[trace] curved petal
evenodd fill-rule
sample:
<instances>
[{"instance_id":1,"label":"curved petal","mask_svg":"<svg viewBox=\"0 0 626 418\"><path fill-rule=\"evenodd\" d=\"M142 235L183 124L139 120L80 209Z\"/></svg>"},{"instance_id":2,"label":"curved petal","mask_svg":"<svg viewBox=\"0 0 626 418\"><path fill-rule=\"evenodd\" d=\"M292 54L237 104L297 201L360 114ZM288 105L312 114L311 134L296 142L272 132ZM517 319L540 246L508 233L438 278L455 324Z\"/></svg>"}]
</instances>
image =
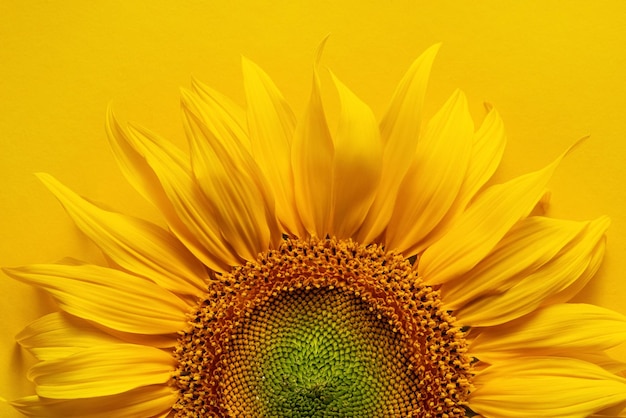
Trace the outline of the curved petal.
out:
<instances>
[{"instance_id":1,"label":"curved petal","mask_svg":"<svg viewBox=\"0 0 626 418\"><path fill-rule=\"evenodd\" d=\"M476 388L470 396L470 408L476 412L488 417L501 417L520 418L535 417L558 418L584 418L595 412L619 403L626 400L626 380L611 373L594 364L575 359L555 357L518 358L489 367L476 376L473 382Z\"/></svg>"},{"instance_id":2,"label":"curved petal","mask_svg":"<svg viewBox=\"0 0 626 418\"><path fill-rule=\"evenodd\" d=\"M332 197L332 186L334 147L327 123L321 98L319 76L316 68L314 68L312 91L304 117L297 123L292 146L292 161L295 189L295 202L303 224L308 233L322 238L329 232ZM317 61L319 62L320 47Z\"/></svg>"},{"instance_id":3,"label":"curved petal","mask_svg":"<svg viewBox=\"0 0 626 418\"><path fill-rule=\"evenodd\" d=\"M422 254L419 261L419 270L427 284L440 284L457 277L471 269L490 252L515 223L524 218L529 214L543 195L546 186L551 176L564 154L544 169L518 177L505 183L493 186L478 196L465 212L461 214L449 231Z\"/></svg>"},{"instance_id":4,"label":"curved petal","mask_svg":"<svg viewBox=\"0 0 626 418\"><path fill-rule=\"evenodd\" d=\"M47 174L38 174L40 179L57 197L78 227L84 233L112 260L118 265L127 270L147 278L169 290L183 294L197 295L204 291L208 278L205 268L177 239L161 228L149 222L118 213L106 211L88 202Z\"/></svg>"},{"instance_id":5,"label":"curved petal","mask_svg":"<svg viewBox=\"0 0 626 418\"><path fill-rule=\"evenodd\" d=\"M226 130L233 136L237 137L241 144L250 152L251 148L250 140L246 131L246 115L244 110L233 102L226 96L220 93L193 77L192 82L192 90L202 101L204 110L203 114L215 115L216 118L220 120Z\"/></svg>"},{"instance_id":6,"label":"curved petal","mask_svg":"<svg viewBox=\"0 0 626 418\"><path fill-rule=\"evenodd\" d=\"M118 270L92 265L46 265L42 264L4 270L10 277L44 289L54 297L65 312L119 331L141 334L164 334L175 333L186 328L186 316L189 306L174 294L143 278L131 275Z\"/></svg>"},{"instance_id":7,"label":"curved petal","mask_svg":"<svg viewBox=\"0 0 626 418\"><path fill-rule=\"evenodd\" d=\"M382 145L377 124L371 109L358 98L333 75L333 80L339 94L341 105L337 131L334 136L335 152L333 164L333 192L332 234L338 238L348 238L353 236L361 225L372 203L379 184L382 167Z\"/></svg>"},{"instance_id":8,"label":"curved petal","mask_svg":"<svg viewBox=\"0 0 626 418\"><path fill-rule=\"evenodd\" d=\"M214 269L240 264L241 260L227 242L224 241L219 232L219 225L214 215L211 211L211 205L202 194L197 184L193 178L187 156L171 144L148 131L136 126L130 126L130 135L133 139L135 147L142 153L158 177L168 198L172 204L178 217L196 239L200 241L204 249L200 255L202 257L209 257L208 262L213 262L209 266Z\"/></svg>"},{"instance_id":9,"label":"curved petal","mask_svg":"<svg viewBox=\"0 0 626 418\"><path fill-rule=\"evenodd\" d=\"M474 128L465 97L461 92L457 90L436 115L431 119L418 143L415 157L399 188L394 210L386 231L386 246L401 252L406 256L422 252L426 243L422 241L443 219L456 199L467 171L473 138Z\"/></svg>"},{"instance_id":10,"label":"curved petal","mask_svg":"<svg viewBox=\"0 0 626 418\"><path fill-rule=\"evenodd\" d=\"M57 399L64 399L87 398L119 394L134 389L150 385L167 383L175 366L175 361L170 353L156 348L130 344L111 344L88 348L65 358L41 362L32 367L28 373L28 378L35 383L37 394L42 397Z\"/></svg>"},{"instance_id":11,"label":"curved petal","mask_svg":"<svg viewBox=\"0 0 626 418\"><path fill-rule=\"evenodd\" d=\"M448 308L456 310L468 303L482 297L504 292L533 272L539 269L551 260L586 229L589 222L579 222L541 217L530 217L521 221L508 232L489 255L482 260L472 269L459 278L443 284L441 288L443 299Z\"/></svg>"},{"instance_id":12,"label":"curved petal","mask_svg":"<svg viewBox=\"0 0 626 418\"><path fill-rule=\"evenodd\" d=\"M189 164L184 155L171 144L143 130L134 128L131 135L121 128L109 110L107 122L107 130L116 159L129 181L163 213L171 230L184 245L201 261L212 269L218 271L228 271L230 266L240 263L238 259L226 243L222 242L216 225L207 209L207 204L202 200L197 186L191 177Z\"/></svg>"},{"instance_id":13,"label":"curved petal","mask_svg":"<svg viewBox=\"0 0 626 418\"><path fill-rule=\"evenodd\" d=\"M474 134L471 155L469 160L468 169L459 193L459 209L464 210L469 202L491 177L499 166L506 144L506 139L503 122L498 112L492 107L488 106L488 112L483 122L480 127Z\"/></svg>"},{"instance_id":14,"label":"curved petal","mask_svg":"<svg viewBox=\"0 0 626 418\"><path fill-rule=\"evenodd\" d=\"M78 318L74 318L63 312L54 312L38 319L30 324L16 336L16 341L34 355L38 360L52 360L66 357L91 346L120 343L120 339L99 330L85 321Z\"/></svg>"},{"instance_id":15,"label":"curved petal","mask_svg":"<svg viewBox=\"0 0 626 418\"><path fill-rule=\"evenodd\" d=\"M480 331L479 335L472 341L470 348L471 355L488 362L499 356L518 356L522 353L532 352L541 355L575 351L592 352L600 352L618 345L626 341L626 317L616 312L593 305L583 304L558 304L545 307L529 315L496 327L488 327Z\"/></svg>"},{"instance_id":16,"label":"curved petal","mask_svg":"<svg viewBox=\"0 0 626 418\"><path fill-rule=\"evenodd\" d=\"M604 247L604 235L609 224L608 218L604 217L588 223L586 228L569 244L548 262L505 290L472 301L454 313L457 319L465 325L472 326L491 326L507 322L520 317L547 303L555 303L557 297L561 303L562 295L572 296L571 288L580 289L596 271L602 258Z\"/></svg>"},{"instance_id":17,"label":"curved petal","mask_svg":"<svg viewBox=\"0 0 626 418\"><path fill-rule=\"evenodd\" d=\"M608 408L599 412L589 416L589 418L622 418L626 417L626 409L624 404L621 404L614 407Z\"/></svg>"},{"instance_id":18,"label":"curved petal","mask_svg":"<svg viewBox=\"0 0 626 418\"><path fill-rule=\"evenodd\" d=\"M83 418L87 416L91 418L131 418L160 416L170 410L175 403L178 395L165 385L150 385L131 390L127 392L109 396L99 397L90 397L83 399L51 399L34 396L25 397L11 402L13 407L26 416L50 418Z\"/></svg>"},{"instance_id":19,"label":"curved petal","mask_svg":"<svg viewBox=\"0 0 626 418\"><path fill-rule=\"evenodd\" d=\"M255 64L244 58L242 62L245 89L248 108L248 128L253 154L261 169L273 190L276 201L276 214L282 225L286 228L288 232L300 235L302 231L302 226L297 214L294 197L294 187L291 163L291 143L295 125L295 116L281 94L268 75Z\"/></svg>"},{"instance_id":20,"label":"curved petal","mask_svg":"<svg viewBox=\"0 0 626 418\"><path fill-rule=\"evenodd\" d=\"M254 260L262 252L269 248L270 235L273 231L275 237L279 237L281 233L274 221L273 205L261 173L253 159L242 146L238 138L229 134L224 123L219 119L209 114L203 114L197 99L192 94L183 91L182 106L186 131L190 144L193 173L201 190L211 204L212 212L219 226L222 238L233 247L240 257L246 260Z\"/></svg>"},{"instance_id":21,"label":"curved petal","mask_svg":"<svg viewBox=\"0 0 626 418\"><path fill-rule=\"evenodd\" d=\"M160 209L163 214L169 219L173 214L173 209L163 190L157 177L143 156L133 148L132 142L127 134L119 124L115 117L110 105L107 110L107 114L105 127L111 148L115 159L126 180L147 200Z\"/></svg>"},{"instance_id":22,"label":"curved petal","mask_svg":"<svg viewBox=\"0 0 626 418\"><path fill-rule=\"evenodd\" d=\"M391 217L399 186L407 171L412 161L421 132L423 103L432 64L441 44L437 44L427 49L419 58L414 61L400 82L394 94L386 114L380 124L380 132L384 148L383 155L383 165L380 184L377 194L358 235L358 241L368 244L382 233Z\"/></svg>"}]
</instances>

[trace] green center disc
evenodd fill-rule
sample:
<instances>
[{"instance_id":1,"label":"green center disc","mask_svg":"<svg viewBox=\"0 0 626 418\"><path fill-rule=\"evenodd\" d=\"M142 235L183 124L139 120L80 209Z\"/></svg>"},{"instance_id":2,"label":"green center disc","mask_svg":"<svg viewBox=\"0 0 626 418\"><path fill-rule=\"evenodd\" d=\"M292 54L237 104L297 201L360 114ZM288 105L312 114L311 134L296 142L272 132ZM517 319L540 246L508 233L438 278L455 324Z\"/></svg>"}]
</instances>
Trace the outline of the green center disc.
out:
<instances>
[{"instance_id":1,"label":"green center disc","mask_svg":"<svg viewBox=\"0 0 626 418\"><path fill-rule=\"evenodd\" d=\"M378 314L354 294L336 289L321 289L286 291L257 307L232 337L228 353L223 360L228 371L223 376L222 387L231 403L227 408L231 413L256 411L257 417L372 417L407 416L418 407L416 378L412 376L400 336L392 331L388 321L379 319Z\"/></svg>"}]
</instances>

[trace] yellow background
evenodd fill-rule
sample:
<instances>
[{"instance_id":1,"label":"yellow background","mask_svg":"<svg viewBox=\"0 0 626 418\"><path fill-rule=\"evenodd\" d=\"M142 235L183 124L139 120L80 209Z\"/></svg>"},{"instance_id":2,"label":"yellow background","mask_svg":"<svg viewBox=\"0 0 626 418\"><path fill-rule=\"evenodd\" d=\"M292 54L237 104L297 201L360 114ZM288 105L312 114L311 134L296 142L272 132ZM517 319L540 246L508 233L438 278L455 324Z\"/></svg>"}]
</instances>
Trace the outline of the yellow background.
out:
<instances>
[{"instance_id":1,"label":"yellow background","mask_svg":"<svg viewBox=\"0 0 626 418\"><path fill-rule=\"evenodd\" d=\"M271 75L299 115L308 97L314 49L327 34L331 34L322 60L380 116L399 78L417 55L434 42L444 42L435 64L426 113L431 114L457 86L467 93L475 119L481 120L483 101L492 102L502 113L510 141L498 178L503 179L541 167L580 137L590 134L592 138L562 163L552 182L551 215L583 220L607 213L612 219L607 257L594 283L579 297L626 313L624 274L626 270L626 145L626 1L499 1L320 0L228 1L42 1L1 1L0 7L0 266L54 261L69 256L97 261L99 255L92 245L78 233L55 200L33 176L33 172L49 172L80 193L115 208L157 220L157 215L124 181L109 151L103 128L106 105L111 101L122 120L135 120L183 145L179 115L178 86L188 86L192 74L243 103L239 55L250 57ZM32 392L22 372L31 360L14 345L13 337L24 325L50 309L45 296L0 275L0 396L11 398ZM0 403L0 417L17 416Z\"/></svg>"}]
</instances>

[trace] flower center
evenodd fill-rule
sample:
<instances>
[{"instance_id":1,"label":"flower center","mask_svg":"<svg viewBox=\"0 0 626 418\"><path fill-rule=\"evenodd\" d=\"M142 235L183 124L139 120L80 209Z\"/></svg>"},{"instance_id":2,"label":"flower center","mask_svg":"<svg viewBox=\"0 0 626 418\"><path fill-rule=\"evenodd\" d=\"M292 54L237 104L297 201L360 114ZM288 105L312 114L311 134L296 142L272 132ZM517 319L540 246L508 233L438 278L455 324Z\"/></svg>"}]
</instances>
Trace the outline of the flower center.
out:
<instances>
[{"instance_id":1,"label":"flower center","mask_svg":"<svg viewBox=\"0 0 626 418\"><path fill-rule=\"evenodd\" d=\"M267 251L254 262L235 268L232 273L217 276L191 317L189 330L181 334L175 353L179 365L171 383L181 393L176 405L177 417L198 416L234 417L356 417L465 416L465 404L470 391L471 369L463 333L454 324L454 318L442 309L437 292L423 283L407 260L376 245L363 246L353 242L331 239L302 241L288 239L276 250Z\"/></svg>"}]
</instances>

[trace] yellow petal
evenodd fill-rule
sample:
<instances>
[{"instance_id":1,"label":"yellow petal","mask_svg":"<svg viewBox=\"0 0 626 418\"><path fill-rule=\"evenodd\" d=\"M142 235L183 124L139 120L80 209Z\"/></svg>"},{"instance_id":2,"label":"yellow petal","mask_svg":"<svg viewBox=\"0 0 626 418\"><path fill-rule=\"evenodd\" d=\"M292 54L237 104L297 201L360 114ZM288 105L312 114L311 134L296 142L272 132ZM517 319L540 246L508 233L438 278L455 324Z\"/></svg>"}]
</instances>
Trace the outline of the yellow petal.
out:
<instances>
[{"instance_id":1,"label":"yellow petal","mask_svg":"<svg viewBox=\"0 0 626 418\"><path fill-rule=\"evenodd\" d=\"M54 297L65 312L119 331L142 334L164 334L175 333L186 328L186 313L189 308L187 304L172 293L143 278L131 275L118 270L92 265L75 265L42 264L4 270L10 277L44 289Z\"/></svg>"},{"instance_id":2,"label":"yellow petal","mask_svg":"<svg viewBox=\"0 0 626 418\"><path fill-rule=\"evenodd\" d=\"M238 138L243 146L249 151L251 150L250 141L246 131L246 116L245 111L226 96L216 91L210 87L196 79L192 79L192 90L203 102L206 114L213 115L223 123L223 127L232 135Z\"/></svg>"},{"instance_id":3,"label":"yellow petal","mask_svg":"<svg viewBox=\"0 0 626 418\"><path fill-rule=\"evenodd\" d=\"M591 414L626 400L626 380L611 373L593 364L579 360L557 357L526 357L513 360L489 367L477 375L473 381L476 388L470 396L470 408L478 413L488 417L526 418L531 417L560 418L586 418Z\"/></svg>"},{"instance_id":4,"label":"yellow petal","mask_svg":"<svg viewBox=\"0 0 626 418\"><path fill-rule=\"evenodd\" d=\"M484 296L469 303L462 308L455 312L455 316L465 325L474 326L490 326L500 324L515 319L533 311L544 304L564 301L562 295L573 296L572 287L578 290L583 286L596 271L601 260L604 248L604 235L609 224L608 218L603 217L589 223L571 242L548 262L536 270L531 272L505 291Z\"/></svg>"},{"instance_id":5,"label":"yellow petal","mask_svg":"<svg viewBox=\"0 0 626 418\"><path fill-rule=\"evenodd\" d=\"M279 220L288 232L300 235L302 231L302 226L295 209L293 174L291 166L291 143L295 125L295 118L293 113L280 92L268 75L255 64L244 58L242 62L245 89L248 108L248 129L253 154L261 169L272 188L276 201L276 212Z\"/></svg>"},{"instance_id":6,"label":"yellow petal","mask_svg":"<svg viewBox=\"0 0 626 418\"><path fill-rule=\"evenodd\" d=\"M472 269L456 280L452 280L442 285L441 291L447 307L456 310L468 303L481 297L504 292L551 260L586 228L589 223L538 217L530 217L521 221L508 232L490 254L482 260Z\"/></svg>"},{"instance_id":7,"label":"yellow petal","mask_svg":"<svg viewBox=\"0 0 626 418\"><path fill-rule=\"evenodd\" d=\"M488 113L480 127L475 133L467 172L463 184L459 193L460 198L459 207L464 210L468 203L491 177L499 165L506 145L506 139L503 122L499 114L495 109L490 107Z\"/></svg>"},{"instance_id":8,"label":"yellow petal","mask_svg":"<svg viewBox=\"0 0 626 418\"><path fill-rule=\"evenodd\" d=\"M130 344L110 344L88 348L65 358L41 362L32 367L28 373L28 378L35 383L37 394L42 397L58 399L88 398L118 394L144 386L167 383L175 366L175 361L170 353L156 348Z\"/></svg>"},{"instance_id":9,"label":"yellow petal","mask_svg":"<svg viewBox=\"0 0 626 418\"><path fill-rule=\"evenodd\" d=\"M146 161L144 157L133 148L131 139L119 124L114 115L110 106L107 110L106 126L105 126L110 145L114 156L122 172L129 183L147 200L160 209L167 218L171 217L173 210L161 186L157 176Z\"/></svg>"},{"instance_id":10,"label":"yellow petal","mask_svg":"<svg viewBox=\"0 0 626 418\"><path fill-rule=\"evenodd\" d=\"M626 341L626 317L616 312L593 305L581 304L558 304L543 308L529 315L496 327L490 327L483 329L472 343L470 349L472 355L488 362L499 355L519 355L525 352L530 352L541 355L575 351L593 352L606 350Z\"/></svg>"},{"instance_id":11,"label":"yellow petal","mask_svg":"<svg viewBox=\"0 0 626 418\"><path fill-rule=\"evenodd\" d=\"M88 347L122 342L120 340L99 330L87 322L71 316L62 312L54 312L38 319L30 324L16 336L17 342L40 360L52 360L66 357Z\"/></svg>"},{"instance_id":12,"label":"yellow petal","mask_svg":"<svg viewBox=\"0 0 626 418\"><path fill-rule=\"evenodd\" d=\"M361 225L372 203L379 184L382 167L382 145L377 124L371 109L358 98L333 75L333 80L339 94L341 105L337 130L334 139L335 150L333 166L333 203L332 234L339 238L347 238L352 237Z\"/></svg>"},{"instance_id":13,"label":"yellow petal","mask_svg":"<svg viewBox=\"0 0 626 418\"><path fill-rule=\"evenodd\" d=\"M313 84L310 98L304 117L299 121L295 131L292 148L292 161L295 189L295 201L303 224L308 233L322 238L329 232L332 197L332 188L334 147L327 123L321 98L319 76L316 68L314 68ZM318 62L322 46L318 50Z\"/></svg>"},{"instance_id":14,"label":"yellow petal","mask_svg":"<svg viewBox=\"0 0 626 418\"><path fill-rule=\"evenodd\" d=\"M236 262L236 258L215 241L219 240L216 234L211 234L210 216L203 219L202 208L193 209L192 204L203 203L195 201L199 191L191 178L189 164L182 153L171 146L167 147L166 141L152 141L144 135L138 133L131 135L120 127L113 114L109 108L106 127L109 139L118 164L129 181L141 194L158 207L165 217L171 231L204 264L217 271L228 271L230 266Z\"/></svg>"},{"instance_id":15,"label":"yellow petal","mask_svg":"<svg viewBox=\"0 0 626 418\"><path fill-rule=\"evenodd\" d=\"M228 266L240 264L241 260L230 246L223 239L219 231L219 224L210 210L211 205L202 194L197 184L193 178L187 156L171 144L146 130L132 125L129 131L134 146L144 157L156 174L174 210L178 220L192 233L193 239L201 242L202 248L196 248L191 241L191 246L187 245L198 258L211 268L220 271L229 270ZM188 235L184 235L181 239L187 239ZM176 225L175 220L171 225Z\"/></svg>"},{"instance_id":16,"label":"yellow petal","mask_svg":"<svg viewBox=\"0 0 626 418\"><path fill-rule=\"evenodd\" d=\"M31 396L12 401L11 405L26 416L49 418L82 418L86 417L95 418L130 418L159 416L170 411L175 402L178 394L174 392L166 385L150 385L131 390L127 392L109 396L97 397L90 397L83 399L55 399L41 398L37 396Z\"/></svg>"},{"instance_id":17,"label":"yellow petal","mask_svg":"<svg viewBox=\"0 0 626 418\"><path fill-rule=\"evenodd\" d=\"M228 132L227 124L215 115L203 114L199 100L190 93L183 92L183 112L186 131L190 144L193 172L198 184L211 206L211 211L219 227L222 238L233 247L240 257L246 260L254 260L262 252L269 248L271 231L277 236L281 235L274 221L273 202L267 190L260 171L253 159L242 146L240 140Z\"/></svg>"},{"instance_id":18,"label":"yellow petal","mask_svg":"<svg viewBox=\"0 0 626 418\"><path fill-rule=\"evenodd\" d=\"M626 417L626 409L623 404L621 405L617 405L613 407L605 409L589 416L589 418L622 418Z\"/></svg>"},{"instance_id":19,"label":"yellow petal","mask_svg":"<svg viewBox=\"0 0 626 418\"><path fill-rule=\"evenodd\" d=\"M426 244L423 240L439 223L450 209L457 196L466 173L472 144L474 128L465 97L461 92L457 91L430 121L418 143L415 157L399 188L394 210L386 232L386 245L407 255L415 254L421 252Z\"/></svg>"},{"instance_id":20,"label":"yellow petal","mask_svg":"<svg viewBox=\"0 0 626 418\"><path fill-rule=\"evenodd\" d=\"M195 295L202 292L208 279L205 268L177 239L161 228L146 221L118 213L106 211L86 201L49 175L39 174L38 178L56 195L78 227L114 262L125 269L149 279L169 290L179 293Z\"/></svg>"},{"instance_id":21,"label":"yellow petal","mask_svg":"<svg viewBox=\"0 0 626 418\"><path fill-rule=\"evenodd\" d=\"M492 186L478 196L465 212L461 214L449 231L422 254L419 263L419 272L428 284L439 284L460 276L473 267L488 254L515 223L529 214L543 195L547 183L563 155L551 164L541 170L518 177L503 184Z\"/></svg>"},{"instance_id":22,"label":"yellow petal","mask_svg":"<svg viewBox=\"0 0 626 418\"><path fill-rule=\"evenodd\" d=\"M381 138L384 144L383 159L383 165L380 186L375 199L359 233L358 238L360 242L368 243L380 235L391 217L398 189L412 161L421 132L423 103L432 64L440 46L437 44L429 48L417 59L413 63L398 85L385 116L380 123Z\"/></svg>"}]
</instances>

